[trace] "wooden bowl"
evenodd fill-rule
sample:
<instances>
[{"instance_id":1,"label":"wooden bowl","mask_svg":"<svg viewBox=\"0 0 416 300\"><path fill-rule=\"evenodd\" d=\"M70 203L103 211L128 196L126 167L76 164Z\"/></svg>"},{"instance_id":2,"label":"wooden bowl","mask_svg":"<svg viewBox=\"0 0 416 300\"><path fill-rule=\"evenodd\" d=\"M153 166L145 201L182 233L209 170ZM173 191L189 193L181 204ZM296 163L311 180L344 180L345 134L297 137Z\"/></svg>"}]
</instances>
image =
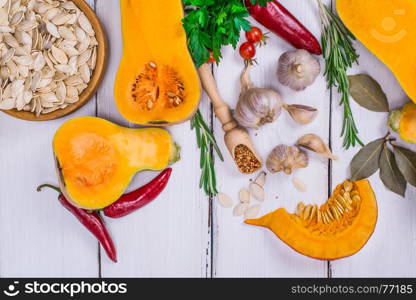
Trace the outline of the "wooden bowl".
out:
<instances>
[{"instance_id":1,"label":"wooden bowl","mask_svg":"<svg viewBox=\"0 0 416 300\"><path fill-rule=\"evenodd\" d=\"M83 0L72 0L86 15L93 27L96 34L96 38L98 42L97 51L97 58L96 67L87 88L81 93L79 101L70 105L64 109L60 109L47 114L41 114L38 118L33 112L19 111L15 109L11 110L3 110L3 112L16 118L31 121L47 121L57 119L65 116L77 110L87 103L94 95L98 88L104 76L108 54L108 50L107 39L103 27L95 13L87 3Z\"/></svg>"}]
</instances>

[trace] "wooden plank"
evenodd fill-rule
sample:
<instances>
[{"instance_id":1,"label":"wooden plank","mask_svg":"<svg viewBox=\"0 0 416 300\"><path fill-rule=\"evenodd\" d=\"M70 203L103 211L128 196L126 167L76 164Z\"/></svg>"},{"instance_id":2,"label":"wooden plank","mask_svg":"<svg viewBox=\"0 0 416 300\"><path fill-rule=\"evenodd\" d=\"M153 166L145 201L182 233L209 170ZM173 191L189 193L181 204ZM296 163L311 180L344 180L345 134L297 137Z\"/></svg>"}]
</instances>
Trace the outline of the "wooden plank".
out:
<instances>
[{"instance_id":1,"label":"wooden plank","mask_svg":"<svg viewBox=\"0 0 416 300\"><path fill-rule=\"evenodd\" d=\"M332 262L332 272L334 277L416 277L416 217L414 213L416 209L415 197L416 193L415 189L410 187L404 199L388 191L383 185L377 172L370 180L377 197L379 208L379 217L375 232L365 247L357 254L350 258ZM365 73L370 75L380 83L388 97L391 109L398 107L409 101L399 84L390 71L361 44L357 41L356 45L360 56L360 65L353 68L349 74ZM333 164L333 180L334 186L350 176L349 165L352 158L359 149L357 148L346 151L342 150L342 140L338 137L341 130L342 110L337 104L340 97L334 93L333 120L333 147L340 155L340 160ZM352 101L352 108L362 140L366 143L382 137L386 134L387 130L386 124L387 120L387 114L369 112ZM410 145L402 143L406 148ZM414 151L416 147L411 147Z\"/></svg>"},{"instance_id":2,"label":"wooden plank","mask_svg":"<svg viewBox=\"0 0 416 300\"><path fill-rule=\"evenodd\" d=\"M215 204L214 275L218 277L326 277L327 266L325 262L310 259L296 253L276 238L273 233L264 229L244 225L241 218L232 217L232 209L225 209ZM276 89L281 93L285 101L290 104L303 104L317 107L320 113L317 120L311 124L304 126L296 125L285 111L275 123L266 126L258 131L249 131L264 161L272 149L279 144L294 144L298 138L307 133L315 133L327 140L328 136L330 94L327 92L324 77L320 76L315 84L302 92L296 93L278 83L276 76L277 62L280 54L293 48L273 34L266 47L259 48L257 56L259 65L253 68L252 77L256 86ZM291 182L292 177L281 174L268 175L266 191L267 199L262 207L261 215L280 207L293 211L298 202L321 204L327 197L328 181L328 161L311 153L309 167L295 172L295 176L308 184L308 192L303 194L296 191ZM219 88L225 100L229 102L231 107L235 107L240 89L239 76L243 68L243 63L237 51L227 47L224 51L224 59L215 72ZM226 153L226 162L217 166L220 191L229 195L237 202L239 188L248 187L249 179L256 176L244 176L238 173L230 158L230 154ZM314 1L286 0L281 2L301 20L317 37L320 33L320 25ZM226 152L219 121L215 120L215 132L221 148ZM267 30L260 26L266 32Z\"/></svg>"},{"instance_id":3,"label":"wooden plank","mask_svg":"<svg viewBox=\"0 0 416 300\"><path fill-rule=\"evenodd\" d=\"M119 263L115 265L102 255L102 277L203 277L208 276L210 266L209 251L210 236L208 222L209 211L208 206L208 199L198 190L199 176L199 153L196 148L194 133L190 129L189 121L187 123L169 128L175 139L182 147L182 160L173 167L173 175L167 188L157 200L139 211L125 218L118 220L108 220L109 226L114 237L118 249ZM97 0L97 13L104 24L108 34L111 53L107 74L98 93L98 115L124 125L133 125L127 123L119 113L113 101L113 90L114 80L122 52L122 44L120 28L120 19L119 0ZM157 174L153 172L142 172L132 181L131 188L136 188L147 182ZM209 107L202 105L205 115L209 115Z\"/></svg>"},{"instance_id":4,"label":"wooden plank","mask_svg":"<svg viewBox=\"0 0 416 300\"><path fill-rule=\"evenodd\" d=\"M91 99L87 105L72 115L62 119L41 123L28 122L14 119L4 114L0 114L0 167L1 171L0 190L0 277L96 277L98 273L97 244L96 239L85 230L72 215L62 208L57 199L57 193L53 191L36 192L36 186L46 182L53 183L57 182L54 166L51 145L53 135L59 126L66 120L78 116L95 114L95 100ZM88 2L93 5L94 0Z\"/></svg>"}]
</instances>

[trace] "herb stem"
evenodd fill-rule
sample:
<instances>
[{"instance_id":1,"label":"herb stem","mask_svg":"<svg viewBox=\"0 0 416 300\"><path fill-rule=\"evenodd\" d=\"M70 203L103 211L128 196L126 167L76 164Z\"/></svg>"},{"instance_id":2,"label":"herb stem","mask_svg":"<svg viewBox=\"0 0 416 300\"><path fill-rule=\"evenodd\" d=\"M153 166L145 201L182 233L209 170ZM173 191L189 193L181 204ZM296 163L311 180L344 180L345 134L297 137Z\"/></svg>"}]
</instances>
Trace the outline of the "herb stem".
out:
<instances>
[{"instance_id":1,"label":"herb stem","mask_svg":"<svg viewBox=\"0 0 416 300\"><path fill-rule=\"evenodd\" d=\"M347 149L354 147L358 144L364 146L358 135L358 129L356 125L350 105L349 92L350 85L347 73L348 68L352 67L354 63L358 63L359 56L356 51L352 42L355 38L338 17L327 6L323 4L322 0L317 0L320 12L322 26L323 30L321 38L324 58L326 62L325 73L328 88L337 87L338 91L341 95L341 100L340 105L344 106L344 113L341 134L344 138L343 147Z\"/></svg>"},{"instance_id":2,"label":"herb stem","mask_svg":"<svg viewBox=\"0 0 416 300\"><path fill-rule=\"evenodd\" d=\"M191 129L195 130L197 141L198 148L200 149L200 167L201 169L200 186L203 189L207 196L216 196L218 193L216 183L217 185L213 154L216 153L221 161L225 161L224 160L223 156L218 146L215 138L212 132L204 120L200 111L198 110L194 117L191 121Z\"/></svg>"}]
</instances>

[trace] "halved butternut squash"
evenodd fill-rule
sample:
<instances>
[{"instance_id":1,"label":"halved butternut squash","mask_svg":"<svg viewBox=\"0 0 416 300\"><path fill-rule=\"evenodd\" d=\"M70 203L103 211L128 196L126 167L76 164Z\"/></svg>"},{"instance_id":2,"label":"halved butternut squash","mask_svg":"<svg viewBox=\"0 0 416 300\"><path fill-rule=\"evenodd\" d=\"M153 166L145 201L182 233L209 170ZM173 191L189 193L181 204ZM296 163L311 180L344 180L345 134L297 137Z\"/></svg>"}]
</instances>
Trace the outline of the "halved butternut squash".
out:
<instances>
[{"instance_id":1,"label":"halved butternut squash","mask_svg":"<svg viewBox=\"0 0 416 300\"><path fill-rule=\"evenodd\" d=\"M338 14L351 32L374 54L392 71L409 97L416 103L416 86L415 82L416 74L416 57L414 54L414 45L416 42L416 28L413 23L416 17L416 0L336 0Z\"/></svg>"},{"instance_id":2,"label":"halved butternut squash","mask_svg":"<svg viewBox=\"0 0 416 300\"><path fill-rule=\"evenodd\" d=\"M67 122L57 131L53 141L53 148L56 160L61 189L68 200L78 207L94 210L103 208L115 202L125 191L134 175L138 172L144 170L162 170L179 159L179 150L168 131L158 128L136 129L125 128L99 118L91 117L79 117Z\"/></svg>"},{"instance_id":3,"label":"halved butternut squash","mask_svg":"<svg viewBox=\"0 0 416 300\"><path fill-rule=\"evenodd\" d=\"M123 55L118 72L115 85L115 97L117 106L122 115L128 120L134 123L143 125L166 126L184 122L192 117L198 106L201 94L199 78L187 46L186 34L182 25L184 14L181 0L153 0L149 1L121 0L122 26L124 45Z\"/></svg>"},{"instance_id":4,"label":"halved butternut squash","mask_svg":"<svg viewBox=\"0 0 416 300\"><path fill-rule=\"evenodd\" d=\"M365 245L374 231L377 222L378 210L375 196L368 179L355 182L347 181L337 187L330 199L320 207L310 205L306 206L302 203L298 204L297 213L291 214L282 208L264 216L260 219L246 220L247 224L266 227L273 231L280 239L296 251L310 257L325 260L333 260L353 255Z\"/></svg>"}]
</instances>

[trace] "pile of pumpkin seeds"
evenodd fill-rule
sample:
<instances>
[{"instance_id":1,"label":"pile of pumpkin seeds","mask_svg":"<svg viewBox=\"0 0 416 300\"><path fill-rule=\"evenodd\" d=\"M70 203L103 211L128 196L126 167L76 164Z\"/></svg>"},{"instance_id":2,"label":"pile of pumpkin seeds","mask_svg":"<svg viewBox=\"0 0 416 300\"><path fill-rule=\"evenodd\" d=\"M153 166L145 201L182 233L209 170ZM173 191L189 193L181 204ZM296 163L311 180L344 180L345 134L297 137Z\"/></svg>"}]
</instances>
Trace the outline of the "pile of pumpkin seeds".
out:
<instances>
[{"instance_id":1,"label":"pile of pumpkin seeds","mask_svg":"<svg viewBox=\"0 0 416 300\"><path fill-rule=\"evenodd\" d=\"M79 101L81 93L87 88L96 65L98 41L95 37L95 32L90 22L83 12L71 1L63 0L0 0L0 109L5 110L14 109L33 112L37 115L46 114L59 109L63 109Z\"/></svg>"}]
</instances>

